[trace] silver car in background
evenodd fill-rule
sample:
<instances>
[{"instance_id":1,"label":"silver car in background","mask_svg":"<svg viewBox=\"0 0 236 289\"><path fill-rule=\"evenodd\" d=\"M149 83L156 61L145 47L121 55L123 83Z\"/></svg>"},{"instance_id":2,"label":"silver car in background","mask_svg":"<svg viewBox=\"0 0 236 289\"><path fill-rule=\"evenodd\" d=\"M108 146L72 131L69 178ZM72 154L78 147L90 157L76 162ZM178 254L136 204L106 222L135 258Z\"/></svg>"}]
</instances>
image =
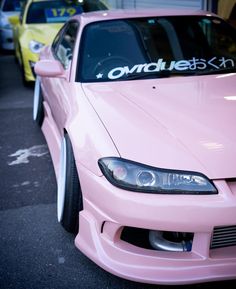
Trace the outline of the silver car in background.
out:
<instances>
[{"instance_id":1,"label":"silver car in background","mask_svg":"<svg viewBox=\"0 0 236 289\"><path fill-rule=\"evenodd\" d=\"M19 15L24 2L26 1L22 0L1 0L0 3L0 48L4 50L13 50L14 48L12 27L8 20L9 17L15 15Z\"/></svg>"}]
</instances>

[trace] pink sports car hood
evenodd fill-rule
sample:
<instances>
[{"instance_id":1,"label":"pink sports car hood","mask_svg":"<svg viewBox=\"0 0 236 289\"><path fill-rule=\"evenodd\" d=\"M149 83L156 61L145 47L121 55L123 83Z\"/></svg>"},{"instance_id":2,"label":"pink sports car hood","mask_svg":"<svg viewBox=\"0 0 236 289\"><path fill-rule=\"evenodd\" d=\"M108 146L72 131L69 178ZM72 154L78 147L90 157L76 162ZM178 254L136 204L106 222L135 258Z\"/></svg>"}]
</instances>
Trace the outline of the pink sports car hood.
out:
<instances>
[{"instance_id":1,"label":"pink sports car hood","mask_svg":"<svg viewBox=\"0 0 236 289\"><path fill-rule=\"evenodd\" d=\"M229 75L209 76L181 77L159 79L115 82L93 83L83 84L83 89L91 104L95 109L117 148L121 157L138 162L156 167L195 171L203 173L212 179L232 178L236 177L236 74L227 74Z\"/></svg>"}]
</instances>

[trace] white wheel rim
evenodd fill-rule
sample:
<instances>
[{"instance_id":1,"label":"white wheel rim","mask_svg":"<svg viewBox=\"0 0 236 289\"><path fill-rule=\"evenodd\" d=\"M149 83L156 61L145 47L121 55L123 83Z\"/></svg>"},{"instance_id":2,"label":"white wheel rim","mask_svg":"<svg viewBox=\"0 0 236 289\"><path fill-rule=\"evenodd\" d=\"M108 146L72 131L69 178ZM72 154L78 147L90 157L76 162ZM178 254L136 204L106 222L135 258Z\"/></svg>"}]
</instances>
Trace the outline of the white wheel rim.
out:
<instances>
[{"instance_id":1,"label":"white wheel rim","mask_svg":"<svg viewBox=\"0 0 236 289\"><path fill-rule=\"evenodd\" d=\"M38 113L39 103L40 87L40 77L37 76L36 78L34 90L34 95L33 112L33 120L36 121Z\"/></svg>"},{"instance_id":2,"label":"white wheel rim","mask_svg":"<svg viewBox=\"0 0 236 289\"><path fill-rule=\"evenodd\" d=\"M61 222L62 220L64 208L65 196L66 175L66 142L64 137L61 144L61 148L60 163L59 172L57 185L57 214L58 222Z\"/></svg>"}]
</instances>

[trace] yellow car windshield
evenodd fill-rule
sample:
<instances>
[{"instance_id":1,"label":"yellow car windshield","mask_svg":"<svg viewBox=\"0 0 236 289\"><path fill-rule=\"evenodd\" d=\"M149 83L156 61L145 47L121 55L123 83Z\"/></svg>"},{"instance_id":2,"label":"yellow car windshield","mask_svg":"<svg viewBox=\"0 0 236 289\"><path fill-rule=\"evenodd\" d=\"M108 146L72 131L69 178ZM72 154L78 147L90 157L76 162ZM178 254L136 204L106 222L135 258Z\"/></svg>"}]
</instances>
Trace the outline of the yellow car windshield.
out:
<instances>
[{"instance_id":1,"label":"yellow car windshield","mask_svg":"<svg viewBox=\"0 0 236 289\"><path fill-rule=\"evenodd\" d=\"M84 1L81 3L74 1L69 3L65 1L59 0L52 1L48 1L32 2L28 10L26 21L27 24L48 23L60 23L65 22L68 18L80 13L85 12L97 10L102 10L107 9L106 6L99 1L91 0Z\"/></svg>"},{"instance_id":2,"label":"yellow car windshield","mask_svg":"<svg viewBox=\"0 0 236 289\"><path fill-rule=\"evenodd\" d=\"M28 11L26 23L30 24L43 23L53 23L64 22L70 17L76 14L82 13L83 11L82 7L79 5L70 5L65 2L61 1L44 1L40 2L32 2L30 6Z\"/></svg>"}]
</instances>

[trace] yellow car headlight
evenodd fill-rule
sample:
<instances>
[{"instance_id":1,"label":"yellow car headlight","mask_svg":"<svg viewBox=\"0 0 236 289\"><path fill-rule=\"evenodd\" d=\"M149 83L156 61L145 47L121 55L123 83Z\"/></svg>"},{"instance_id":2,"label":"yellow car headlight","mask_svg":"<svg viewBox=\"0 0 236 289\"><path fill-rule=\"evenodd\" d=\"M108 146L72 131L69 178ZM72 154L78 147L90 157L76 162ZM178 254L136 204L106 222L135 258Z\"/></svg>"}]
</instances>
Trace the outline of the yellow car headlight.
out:
<instances>
[{"instance_id":1,"label":"yellow car headlight","mask_svg":"<svg viewBox=\"0 0 236 289\"><path fill-rule=\"evenodd\" d=\"M44 46L44 44L34 40L31 40L29 43L29 47L31 51L32 52L38 54L39 54L41 50Z\"/></svg>"}]
</instances>

